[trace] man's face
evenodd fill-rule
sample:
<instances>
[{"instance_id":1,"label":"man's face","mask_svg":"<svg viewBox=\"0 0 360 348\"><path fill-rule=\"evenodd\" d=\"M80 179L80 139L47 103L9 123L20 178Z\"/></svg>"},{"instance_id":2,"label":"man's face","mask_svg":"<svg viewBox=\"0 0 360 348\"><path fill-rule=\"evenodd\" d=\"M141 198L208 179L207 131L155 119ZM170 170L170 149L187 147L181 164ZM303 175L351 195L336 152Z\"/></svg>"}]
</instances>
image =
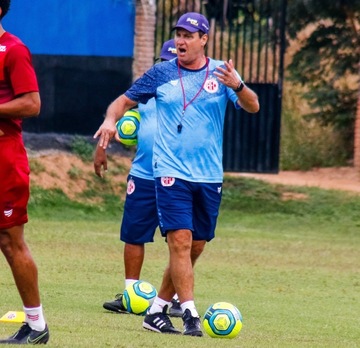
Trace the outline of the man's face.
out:
<instances>
[{"instance_id":1,"label":"man's face","mask_svg":"<svg viewBox=\"0 0 360 348\"><path fill-rule=\"evenodd\" d=\"M175 38L174 38L177 51L177 55L179 60L181 64L185 66L194 63L198 59L202 59L204 55L204 47L207 41L207 34L200 37L199 32L192 33L184 29L176 29L175 34Z\"/></svg>"}]
</instances>

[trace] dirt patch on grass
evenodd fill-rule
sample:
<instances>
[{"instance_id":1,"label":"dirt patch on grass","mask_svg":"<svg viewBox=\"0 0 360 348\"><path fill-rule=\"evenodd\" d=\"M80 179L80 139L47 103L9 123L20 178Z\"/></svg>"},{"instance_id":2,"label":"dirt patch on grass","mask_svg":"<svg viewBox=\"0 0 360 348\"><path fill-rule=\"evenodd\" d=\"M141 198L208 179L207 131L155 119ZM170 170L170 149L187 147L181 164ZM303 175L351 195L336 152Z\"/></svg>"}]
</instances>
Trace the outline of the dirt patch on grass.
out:
<instances>
[{"instance_id":1,"label":"dirt patch on grass","mask_svg":"<svg viewBox=\"0 0 360 348\"><path fill-rule=\"evenodd\" d=\"M250 177L276 184L280 184L294 186L300 186L317 187L325 189L342 190L360 194L360 173L352 167L340 167L338 168L320 168L309 171L281 171L277 174L264 174L244 173L228 174L231 175L246 177Z\"/></svg>"},{"instance_id":2,"label":"dirt patch on grass","mask_svg":"<svg viewBox=\"0 0 360 348\"><path fill-rule=\"evenodd\" d=\"M89 187L89 183L93 182L98 179L95 174L92 162L85 162L75 155L70 153L62 152L42 152L35 155L29 156L31 171L30 179L31 185L35 185L45 189L61 189L69 198L74 199ZM131 165L131 158L118 155L110 155L108 158L108 171L105 175L105 179L111 180L113 187L117 187L122 184L126 183L127 175Z\"/></svg>"}]
</instances>

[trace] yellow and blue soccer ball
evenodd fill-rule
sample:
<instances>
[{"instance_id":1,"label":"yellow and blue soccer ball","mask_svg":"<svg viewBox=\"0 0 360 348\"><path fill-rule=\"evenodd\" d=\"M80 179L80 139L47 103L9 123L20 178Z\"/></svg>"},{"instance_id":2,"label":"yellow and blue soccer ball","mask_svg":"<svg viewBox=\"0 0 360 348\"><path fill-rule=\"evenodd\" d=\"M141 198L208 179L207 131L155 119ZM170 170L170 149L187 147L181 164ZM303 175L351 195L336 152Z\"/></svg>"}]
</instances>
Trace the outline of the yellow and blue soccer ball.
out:
<instances>
[{"instance_id":1,"label":"yellow and blue soccer ball","mask_svg":"<svg viewBox=\"0 0 360 348\"><path fill-rule=\"evenodd\" d=\"M122 302L127 312L139 315L145 315L147 310L152 304L154 300L157 295L157 290L153 285L145 281L139 280L127 286L124 291L122 299Z\"/></svg>"},{"instance_id":2,"label":"yellow and blue soccer ball","mask_svg":"<svg viewBox=\"0 0 360 348\"><path fill-rule=\"evenodd\" d=\"M128 146L136 145L138 141L138 129L139 131L141 117L138 111L134 110L128 110L119 121L115 124L121 143Z\"/></svg>"},{"instance_id":3,"label":"yellow and blue soccer ball","mask_svg":"<svg viewBox=\"0 0 360 348\"><path fill-rule=\"evenodd\" d=\"M204 316L203 322L203 326L205 331L210 337L217 338L234 338L238 335L242 328L242 316L238 308L231 304L226 302L219 302L210 306L207 310Z\"/></svg>"}]
</instances>

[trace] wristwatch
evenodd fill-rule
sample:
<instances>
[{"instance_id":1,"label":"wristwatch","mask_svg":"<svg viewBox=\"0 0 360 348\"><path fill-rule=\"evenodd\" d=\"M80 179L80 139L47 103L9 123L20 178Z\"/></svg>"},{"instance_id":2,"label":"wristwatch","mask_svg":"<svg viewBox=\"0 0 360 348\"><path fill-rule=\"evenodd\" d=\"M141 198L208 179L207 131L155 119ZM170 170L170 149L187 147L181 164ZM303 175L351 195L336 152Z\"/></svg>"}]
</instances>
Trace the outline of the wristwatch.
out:
<instances>
[{"instance_id":1,"label":"wristwatch","mask_svg":"<svg viewBox=\"0 0 360 348\"><path fill-rule=\"evenodd\" d=\"M240 82L237 88L233 89L235 93L241 92L245 86L244 82L241 80L240 81Z\"/></svg>"}]
</instances>

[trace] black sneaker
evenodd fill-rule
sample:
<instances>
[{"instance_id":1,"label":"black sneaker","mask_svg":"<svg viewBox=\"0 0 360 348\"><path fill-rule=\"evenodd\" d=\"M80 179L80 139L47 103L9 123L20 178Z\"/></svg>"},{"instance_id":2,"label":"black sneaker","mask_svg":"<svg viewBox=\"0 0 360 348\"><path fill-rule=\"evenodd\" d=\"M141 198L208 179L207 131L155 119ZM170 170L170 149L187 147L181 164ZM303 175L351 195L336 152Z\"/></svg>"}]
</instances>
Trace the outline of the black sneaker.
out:
<instances>
[{"instance_id":1,"label":"black sneaker","mask_svg":"<svg viewBox=\"0 0 360 348\"><path fill-rule=\"evenodd\" d=\"M167 311L167 307L169 306L164 306L163 312L161 314L161 312L153 314L146 314L145 319L144 317L143 326L144 328L155 332L167 334L181 334L181 332L175 329L170 319L166 313Z\"/></svg>"},{"instance_id":2,"label":"black sneaker","mask_svg":"<svg viewBox=\"0 0 360 348\"><path fill-rule=\"evenodd\" d=\"M40 344L45 344L48 342L49 338L49 331L47 325L46 325L44 330L42 331L38 331L31 329L31 327L27 324L29 323L24 323L20 329L12 336L7 339L0 340L0 344L13 344L17 345L22 344L33 344L31 345Z\"/></svg>"},{"instance_id":3,"label":"black sneaker","mask_svg":"<svg viewBox=\"0 0 360 348\"><path fill-rule=\"evenodd\" d=\"M184 330L183 334L185 335L196 336L200 337L203 336L201 329L200 317L193 317L190 310L186 309L182 317L184 325Z\"/></svg>"},{"instance_id":4,"label":"black sneaker","mask_svg":"<svg viewBox=\"0 0 360 348\"><path fill-rule=\"evenodd\" d=\"M103 308L110 311L118 313L124 313L122 314L128 313L123 304L122 301L123 294L118 294L115 296L115 300L107 302L106 301L103 305Z\"/></svg>"},{"instance_id":5,"label":"black sneaker","mask_svg":"<svg viewBox=\"0 0 360 348\"><path fill-rule=\"evenodd\" d=\"M181 308L179 300L172 299L171 302L171 307L169 309L169 316L172 317L182 317L183 313Z\"/></svg>"}]
</instances>

